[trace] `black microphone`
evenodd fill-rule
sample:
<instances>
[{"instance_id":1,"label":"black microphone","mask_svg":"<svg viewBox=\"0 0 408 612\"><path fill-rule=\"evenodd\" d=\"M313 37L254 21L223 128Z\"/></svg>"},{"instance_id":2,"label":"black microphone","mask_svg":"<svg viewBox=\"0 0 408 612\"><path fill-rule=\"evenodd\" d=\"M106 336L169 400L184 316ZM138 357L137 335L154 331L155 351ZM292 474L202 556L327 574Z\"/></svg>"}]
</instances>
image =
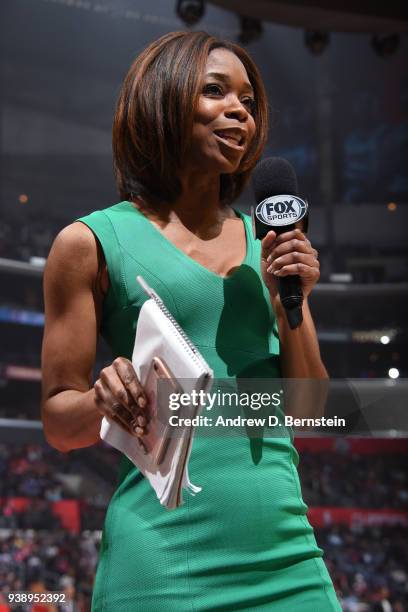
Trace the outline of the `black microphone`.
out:
<instances>
[{"instance_id":1,"label":"black microphone","mask_svg":"<svg viewBox=\"0 0 408 612\"><path fill-rule=\"evenodd\" d=\"M251 209L254 236L257 240L264 238L268 232L272 230L279 234L295 229L297 222L304 218L304 232L307 218L308 203L298 197L298 187L296 174L291 164L283 158L272 157L265 159L258 163L254 170L252 179L256 202L256 207ZM280 299L285 309L290 328L294 329L300 325L303 319L302 312L303 295L301 287L301 281L299 275L290 275L285 277L278 278Z\"/></svg>"}]
</instances>

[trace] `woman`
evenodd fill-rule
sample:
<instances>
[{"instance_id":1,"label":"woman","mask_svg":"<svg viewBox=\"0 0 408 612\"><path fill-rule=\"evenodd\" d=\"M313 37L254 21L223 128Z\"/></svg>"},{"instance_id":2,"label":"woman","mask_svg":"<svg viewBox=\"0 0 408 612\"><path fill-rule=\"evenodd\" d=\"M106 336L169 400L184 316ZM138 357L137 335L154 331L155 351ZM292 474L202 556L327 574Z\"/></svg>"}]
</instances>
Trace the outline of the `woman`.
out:
<instances>
[{"instance_id":1,"label":"woman","mask_svg":"<svg viewBox=\"0 0 408 612\"><path fill-rule=\"evenodd\" d=\"M318 255L300 229L277 237L271 230L261 244L253 240L248 217L231 208L230 203L239 195L264 147L267 133L267 100L257 68L243 49L203 33L179 32L166 35L149 46L132 64L121 89L113 129L113 151L120 203L82 218L60 232L52 247L45 272L46 323L43 350L43 422L48 441L63 452L97 443L103 414L116 419L143 439L148 423L148 401L129 361L139 310L146 298L135 279L139 273L156 290L211 366L217 378L261 377L327 378L306 298L319 278ZM120 482L107 511L93 596L93 611L277 610L330 611L341 609L307 518L296 469L298 456L290 438L263 439L261 451L255 458L250 440L244 437L222 438L196 437L190 461L190 473L203 490L193 498L187 495L183 506L170 512L161 507L148 483L132 463L122 456ZM301 276L304 296L303 323L296 331L290 331L279 299L277 278L295 272ZM91 385L98 330L106 337L116 358Z\"/></svg>"}]
</instances>

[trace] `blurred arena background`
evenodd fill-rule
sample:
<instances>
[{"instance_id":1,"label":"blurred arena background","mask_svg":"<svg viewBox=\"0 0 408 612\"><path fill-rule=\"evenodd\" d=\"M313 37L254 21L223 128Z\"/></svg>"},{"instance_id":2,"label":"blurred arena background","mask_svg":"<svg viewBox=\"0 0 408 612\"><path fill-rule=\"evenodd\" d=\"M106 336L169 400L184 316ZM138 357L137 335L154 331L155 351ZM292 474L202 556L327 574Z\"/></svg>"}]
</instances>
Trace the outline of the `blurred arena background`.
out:
<instances>
[{"instance_id":1,"label":"blurred arena background","mask_svg":"<svg viewBox=\"0 0 408 612\"><path fill-rule=\"evenodd\" d=\"M0 100L1 117L0 218L0 612L8 610L7 591L30 590L34 592L65 591L68 603L57 609L89 611L94 574L105 511L116 482L118 454L103 444L62 455L44 442L40 420L40 354L43 322L42 271L52 240L60 229L80 216L117 202L111 163L110 131L116 97L130 61L148 42L169 31L191 27L244 43L260 68L268 90L272 122L266 154L287 157L296 168L301 192L310 202L310 239L321 255L321 281L312 294L311 307L317 326L323 357L332 378L384 384L407 378L408 216L407 146L408 142L408 63L407 10L398 2L323 2L222 1L174 0L9 0L1 3L2 41ZM406 431L391 428L379 436L315 437L304 435L296 438L303 495L344 611L351 612L401 612L408 609L407 568L408 499ZM101 343L96 371L111 361L107 348ZM248 189L238 203L247 212L253 199ZM14 610L57 610L56 606L22 606Z\"/></svg>"}]
</instances>

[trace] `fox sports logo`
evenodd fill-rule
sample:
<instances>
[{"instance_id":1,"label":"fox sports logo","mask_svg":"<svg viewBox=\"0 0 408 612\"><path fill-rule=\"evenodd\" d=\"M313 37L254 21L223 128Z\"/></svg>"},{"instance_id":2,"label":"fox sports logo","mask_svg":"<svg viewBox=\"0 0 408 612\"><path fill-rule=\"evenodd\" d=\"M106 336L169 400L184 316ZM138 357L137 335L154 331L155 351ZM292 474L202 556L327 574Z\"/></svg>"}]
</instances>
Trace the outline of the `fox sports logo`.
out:
<instances>
[{"instance_id":1,"label":"fox sports logo","mask_svg":"<svg viewBox=\"0 0 408 612\"><path fill-rule=\"evenodd\" d=\"M305 216L308 207L307 202L296 196L290 195L276 195L265 199L256 206L255 213L258 220L265 224L273 226L283 226L295 223Z\"/></svg>"}]
</instances>

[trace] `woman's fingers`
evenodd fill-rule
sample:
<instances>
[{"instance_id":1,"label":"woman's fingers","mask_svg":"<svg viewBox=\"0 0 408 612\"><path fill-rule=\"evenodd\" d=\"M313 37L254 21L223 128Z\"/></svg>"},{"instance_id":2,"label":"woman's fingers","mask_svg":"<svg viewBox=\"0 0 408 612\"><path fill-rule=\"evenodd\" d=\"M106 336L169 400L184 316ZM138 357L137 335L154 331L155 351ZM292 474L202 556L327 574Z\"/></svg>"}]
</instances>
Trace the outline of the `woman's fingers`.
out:
<instances>
[{"instance_id":1,"label":"woman's fingers","mask_svg":"<svg viewBox=\"0 0 408 612\"><path fill-rule=\"evenodd\" d=\"M289 241L293 239L297 239L306 242L310 244L310 242L306 236L300 229L296 228L296 229L286 232L280 233L282 234L277 235L275 242L276 245Z\"/></svg>"},{"instance_id":2,"label":"woman's fingers","mask_svg":"<svg viewBox=\"0 0 408 612\"><path fill-rule=\"evenodd\" d=\"M130 394L136 404L142 409L146 408L148 401L145 392L137 377L131 362L124 358L119 357L115 359L112 365L122 382L125 388Z\"/></svg>"},{"instance_id":3,"label":"woman's fingers","mask_svg":"<svg viewBox=\"0 0 408 612\"><path fill-rule=\"evenodd\" d=\"M271 249L275 242L277 234L272 230L266 234L266 235L261 242L262 254L262 259L266 260L269 253L270 253Z\"/></svg>"},{"instance_id":4,"label":"woman's fingers","mask_svg":"<svg viewBox=\"0 0 408 612\"><path fill-rule=\"evenodd\" d=\"M286 265L273 273L280 277L290 275L298 275L302 278L309 281L313 281L315 284L319 279L320 275L320 271L318 267L307 265L303 263L295 263L297 264Z\"/></svg>"},{"instance_id":5,"label":"woman's fingers","mask_svg":"<svg viewBox=\"0 0 408 612\"><path fill-rule=\"evenodd\" d=\"M318 254L317 250L312 247L309 241L303 240L296 238L292 238L292 239L282 242L277 243L275 242L267 257L267 263L271 263L275 259L281 256L291 252L300 252L313 255L317 258Z\"/></svg>"},{"instance_id":6,"label":"woman's fingers","mask_svg":"<svg viewBox=\"0 0 408 612\"><path fill-rule=\"evenodd\" d=\"M115 396L105 384L100 379L95 382L94 388L95 390L95 398L102 415L116 421L132 434L133 432L131 422L134 417L130 414L128 409L119 402L117 400Z\"/></svg>"},{"instance_id":7,"label":"woman's fingers","mask_svg":"<svg viewBox=\"0 0 408 612\"><path fill-rule=\"evenodd\" d=\"M109 367L102 370L100 374L100 377L105 386L109 391L113 404L117 403L123 406L128 412L130 417L134 417L135 413L138 409L130 394L127 390L117 373L113 368Z\"/></svg>"},{"instance_id":8,"label":"woman's fingers","mask_svg":"<svg viewBox=\"0 0 408 612\"><path fill-rule=\"evenodd\" d=\"M267 271L271 273L276 273L284 267L293 264L302 263L308 266L313 267L320 268L320 265L314 254L305 253L296 251L279 256L275 259L272 259Z\"/></svg>"},{"instance_id":9,"label":"woman's fingers","mask_svg":"<svg viewBox=\"0 0 408 612\"><path fill-rule=\"evenodd\" d=\"M317 250L311 247L310 243L296 239L292 239L292 240L282 243L273 247L269 254L267 258L267 262L270 263L275 259L279 257L288 253L295 252L300 252L314 255L315 258L318 255Z\"/></svg>"},{"instance_id":10,"label":"woman's fingers","mask_svg":"<svg viewBox=\"0 0 408 612\"><path fill-rule=\"evenodd\" d=\"M282 275L291 274L305 274L307 267L319 269L320 265L318 259L318 254L317 250L313 248L310 242L306 237L299 229L281 234L274 240L269 253L266 258L267 267L267 271L274 274L281 273Z\"/></svg>"},{"instance_id":11,"label":"woman's fingers","mask_svg":"<svg viewBox=\"0 0 408 612\"><path fill-rule=\"evenodd\" d=\"M94 386L95 392L95 397L102 414L117 421L129 431L138 436L143 436L146 432L148 419L147 407L148 403L146 395L142 386L139 381L130 361L119 356L112 364L101 371L100 377L96 382Z\"/></svg>"},{"instance_id":12,"label":"woman's fingers","mask_svg":"<svg viewBox=\"0 0 408 612\"><path fill-rule=\"evenodd\" d=\"M313 248L310 242L306 236L300 229L296 229L277 235L273 232L269 232L262 242L262 264L264 267L264 278L267 285L276 294L277 288L276 281L276 277L282 277L290 275L299 275L302 280L302 289L304 296L308 295L320 277L320 267L317 250Z\"/></svg>"},{"instance_id":13,"label":"woman's fingers","mask_svg":"<svg viewBox=\"0 0 408 612\"><path fill-rule=\"evenodd\" d=\"M144 433L144 431L136 431L140 429L137 425L135 418L130 419L129 414L126 408L119 404L117 404L112 407L112 414L111 418L118 421L123 426L127 429L130 433L140 435Z\"/></svg>"}]
</instances>

